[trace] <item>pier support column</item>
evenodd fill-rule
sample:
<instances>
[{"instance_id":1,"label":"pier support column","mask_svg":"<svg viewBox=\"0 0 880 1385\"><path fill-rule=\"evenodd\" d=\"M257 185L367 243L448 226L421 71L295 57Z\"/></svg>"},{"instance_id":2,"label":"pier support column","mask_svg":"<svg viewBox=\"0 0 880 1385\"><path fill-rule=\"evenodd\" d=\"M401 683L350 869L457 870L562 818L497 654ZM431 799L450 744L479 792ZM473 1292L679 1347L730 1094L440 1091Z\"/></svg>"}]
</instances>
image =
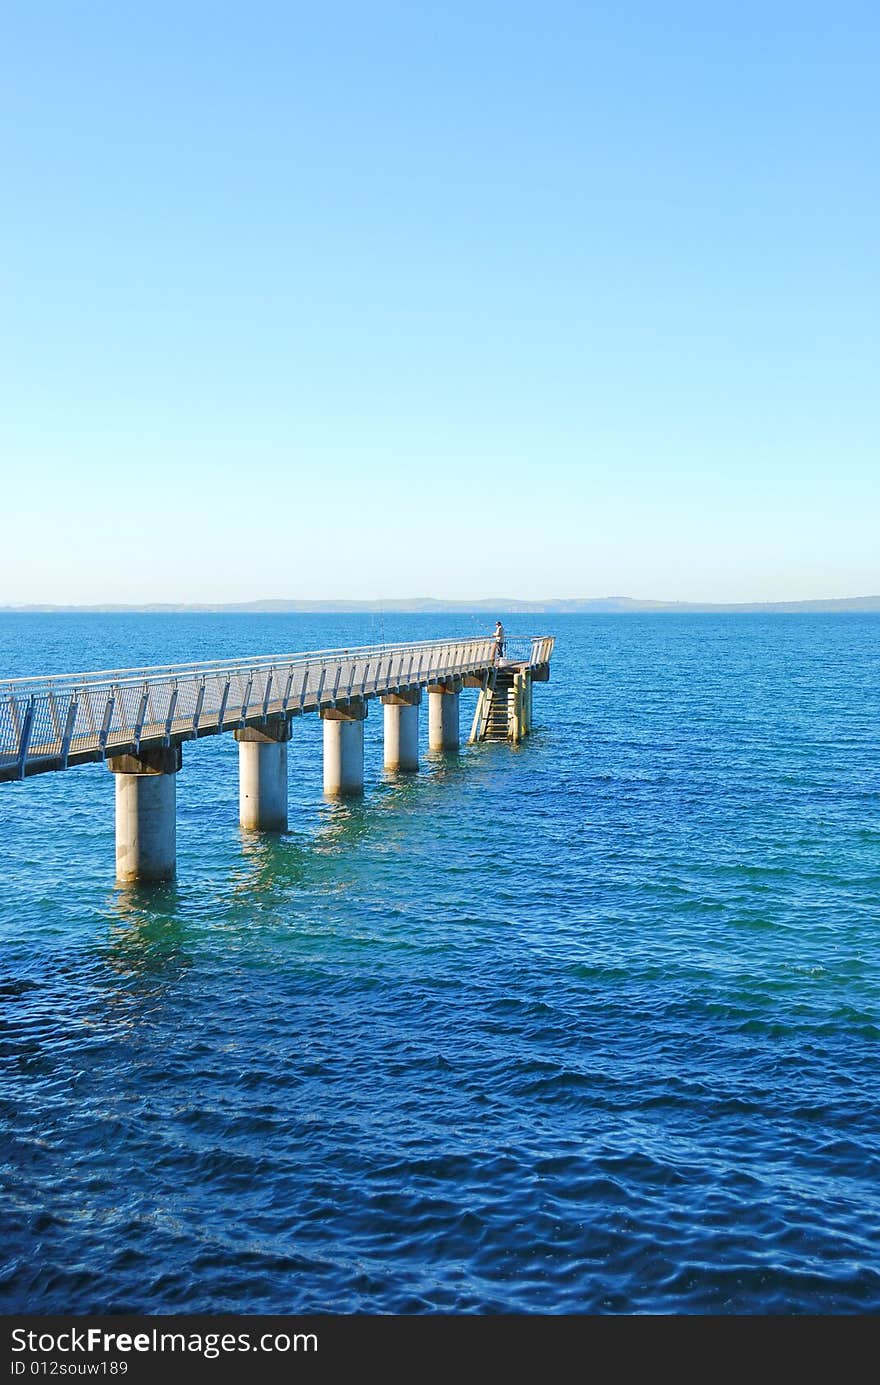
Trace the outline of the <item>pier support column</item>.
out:
<instances>
[{"instance_id":1,"label":"pier support column","mask_svg":"<svg viewBox=\"0 0 880 1385\"><path fill-rule=\"evenodd\" d=\"M421 702L421 690L410 692L383 695L381 699L384 706L384 765L386 769L396 771L417 771L419 767L419 709Z\"/></svg>"},{"instance_id":2,"label":"pier support column","mask_svg":"<svg viewBox=\"0 0 880 1385\"><path fill-rule=\"evenodd\" d=\"M329 796L358 795L364 790L363 723L367 715L366 700L354 700L347 706L321 709L320 715L323 721L323 775L324 793Z\"/></svg>"},{"instance_id":3,"label":"pier support column","mask_svg":"<svg viewBox=\"0 0 880 1385\"><path fill-rule=\"evenodd\" d=\"M512 687L509 696L509 723L512 741L517 744L530 733L532 724L532 683L531 672L527 667L514 674Z\"/></svg>"},{"instance_id":4,"label":"pier support column","mask_svg":"<svg viewBox=\"0 0 880 1385\"><path fill-rule=\"evenodd\" d=\"M116 878L121 882L173 880L176 870L176 775L182 766L182 750L179 745L145 750L136 755L129 754L107 758L108 769L116 776Z\"/></svg>"},{"instance_id":5,"label":"pier support column","mask_svg":"<svg viewBox=\"0 0 880 1385\"><path fill-rule=\"evenodd\" d=\"M450 679L445 682L428 686L428 705L429 749L433 751L447 751L457 749L460 743L459 722L460 679Z\"/></svg>"},{"instance_id":6,"label":"pier support column","mask_svg":"<svg viewBox=\"0 0 880 1385\"><path fill-rule=\"evenodd\" d=\"M291 732L291 721L281 717L259 728L237 728L233 734L239 745L239 802L240 824L244 829L278 832L286 832L288 824L288 758L287 745Z\"/></svg>"}]
</instances>

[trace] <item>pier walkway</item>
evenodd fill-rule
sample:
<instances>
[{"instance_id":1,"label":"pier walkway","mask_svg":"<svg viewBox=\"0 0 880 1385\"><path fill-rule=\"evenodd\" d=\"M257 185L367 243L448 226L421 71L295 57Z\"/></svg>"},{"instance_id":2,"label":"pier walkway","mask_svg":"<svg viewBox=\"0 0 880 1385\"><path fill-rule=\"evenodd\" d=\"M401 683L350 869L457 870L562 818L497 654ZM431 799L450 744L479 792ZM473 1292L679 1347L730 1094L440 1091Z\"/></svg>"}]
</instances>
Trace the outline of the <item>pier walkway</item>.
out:
<instances>
[{"instance_id":1,"label":"pier walkway","mask_svg":"<svg viewBox=\"0 0 880 1385\"><path fill-rule=\"evenodd\" d=\"M503 659L497 659L494 638L392 644L170 666L18 679L0 684L0 783L104 760L116 779L117 876L121 879L168 879L175 873L175 775L182 767L182 743L232 730L240 746L240 821L247 829L279 831L287 828L287 743L294 717L317 711L324 722L324 790L329 795L361 793L363 786L363 725L370 700L379 698L384 705L385 767L394 771L418 770L418 718L423 692L428 694L429 749L442 752L459 746L459 693L464 686L481 691L470 740L505 739L516 742L531 729L532 682L547 681L554 640L549 637L506 640Z\"/></svg>"}]
</instances>

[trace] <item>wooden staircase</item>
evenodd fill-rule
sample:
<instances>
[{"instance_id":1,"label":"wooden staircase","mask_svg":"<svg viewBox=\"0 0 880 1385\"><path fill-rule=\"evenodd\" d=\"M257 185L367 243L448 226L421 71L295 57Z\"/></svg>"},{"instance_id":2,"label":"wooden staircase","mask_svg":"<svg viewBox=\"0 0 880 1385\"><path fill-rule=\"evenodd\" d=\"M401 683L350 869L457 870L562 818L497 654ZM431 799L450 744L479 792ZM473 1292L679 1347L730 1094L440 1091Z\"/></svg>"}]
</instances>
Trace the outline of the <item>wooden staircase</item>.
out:
<instances>
[{"instance_id":1,"label":"wooden staircase","mask_svg":"<svg viewBox=\"0 0 880 1385\"><path fill-rule=\"evenodd\" d=\"M511 703L514 692L514 681L517 671L516 667L494 669L490 676L489 681L479 697L470 739L471 743L481 741L506 742L514 739L514 720L511 716Z\"/></svg>"},{"instance_id":2,"label":"wooden staircase","mask_svg":"<svg viewBox=\"0 0 880 1385\"><path fill-rule=\"evenodd\" d=\"M495 674L494 686L486 691L490 694L483 740L501 742L507 741L511 738L509 708L510 695L513 685L513 671L499 670Z\"/></svg>"}]
</instances>

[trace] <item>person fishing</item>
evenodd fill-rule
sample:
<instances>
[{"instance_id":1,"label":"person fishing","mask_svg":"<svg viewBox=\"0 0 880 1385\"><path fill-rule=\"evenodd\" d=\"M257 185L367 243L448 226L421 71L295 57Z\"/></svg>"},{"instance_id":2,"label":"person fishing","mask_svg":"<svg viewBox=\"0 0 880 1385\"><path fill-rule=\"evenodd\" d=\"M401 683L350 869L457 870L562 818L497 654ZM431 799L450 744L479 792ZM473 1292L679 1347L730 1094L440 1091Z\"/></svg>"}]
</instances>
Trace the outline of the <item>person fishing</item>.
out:
<instances>
[{"instance_id":1,"label":"person fishing","mask_svg":"<svg viewBox=\"0 0 880 1385\"><path fill-rule=\"evenodd\" d=\"M505 634L503 625L499 619L496 624L494 635L495 641L495 647L494 654L495 662L499 662L503 658Z\"/></svg>"}]
</instances>

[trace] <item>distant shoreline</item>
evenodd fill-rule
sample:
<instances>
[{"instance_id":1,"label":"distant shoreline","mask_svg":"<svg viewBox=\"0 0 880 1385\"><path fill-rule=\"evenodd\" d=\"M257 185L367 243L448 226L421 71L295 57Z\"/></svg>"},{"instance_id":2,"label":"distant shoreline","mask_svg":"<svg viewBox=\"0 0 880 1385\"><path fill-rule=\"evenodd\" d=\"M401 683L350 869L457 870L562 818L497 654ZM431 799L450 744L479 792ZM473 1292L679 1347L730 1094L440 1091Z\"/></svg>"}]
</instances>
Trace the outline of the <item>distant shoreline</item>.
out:
<instances>
[{"instance_id":1,"label":"distant shoreline","mask_svg":"<svg viewBox=\"0 0 880 1385\"><path fill-rule=\"evenodd\" d=\"M503 598L473 601L448 601L427 598L381 601L297 601L278 599L236 603L168 603L69 605L42 603L0 606L0 613L17 614L207 613L230 614L492 614L661 614L781 614L798 613L813 614L880 613L880 596L790 602L716 603L645 601L629 598L566 599L530 602Z\"/></svg>"}]
</instances>

